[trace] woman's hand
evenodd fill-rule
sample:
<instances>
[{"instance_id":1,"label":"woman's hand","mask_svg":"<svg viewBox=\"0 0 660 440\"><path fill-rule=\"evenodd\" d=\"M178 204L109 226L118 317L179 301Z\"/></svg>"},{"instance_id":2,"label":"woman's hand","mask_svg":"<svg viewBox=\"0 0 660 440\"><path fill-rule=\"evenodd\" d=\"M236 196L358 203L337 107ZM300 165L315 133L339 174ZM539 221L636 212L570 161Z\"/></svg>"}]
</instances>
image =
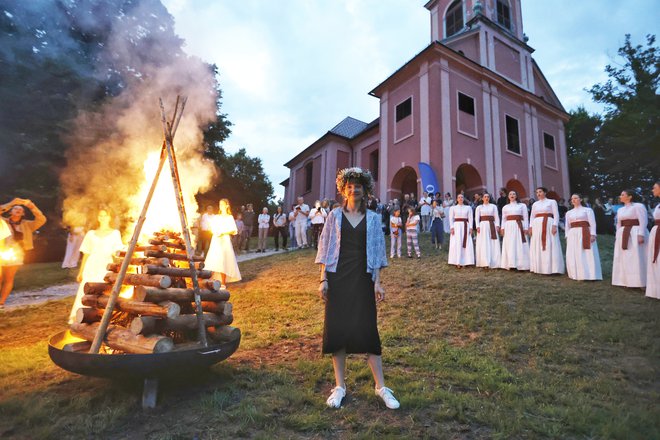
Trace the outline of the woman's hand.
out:
<instances>
[{"instance_id":1,"label":"woman's hand","mask_svg":"<svg viewBox=\"0 0 660 440\"><path fill-rule=\"evenodd\" d=\"M498 229L500 236L502 236L503 238L504 234L504 228L498 228Z\"/></svg>"},{"instance_id":2,"label":"woman's hand","mask_svg":"<svg viewBox=\"0 0 660 440\"><path fill-rule=\"evenodd\" d=\"M643 235L638 235L638 244L644 244L645 239Z\"/></svg>"},{"instance_id":3,"label":"woman's hand","mask_svg":"<svg viewBox=\"0 0 660 440\"><path fill-rule=\"evenodd\" d=\"M596 241L596 237L595 235L591 235L590 238L591 243L597 242Z\"/></svg>"},{"instance_id":4,"label":"woman's hand","mask_svg":"<svg viewBox=\"0 0 660 440\"><path fill-rule=\"evenodd\" d=\"M532 228L531 227L527 230L527 234L530 236L528 237L532 237Z\"/></svg>"},{"instance_id":5,"label":"woman's hand","mask_svg":"<svg viewBox=\"0 0 660 440\"><path fill-rule=\"evenodd\" d=\"M319 296L325 303L327 300L328 284L328 280L325 280L320 283L319 288Z\"/></svg>"},{"instance_id":6,"label":"woman's hand","mask_svg":"<svg viewBox=\"0 0 660 440\"><path fill-rule=\"evenodd\" d=\"M79 283L83 282L82 281L82 273L78 273L77 278L76 276L76 281Z\"/></svg>"},{"instance_id":7,"label":"woman's hand","mask_svg":"<svg viewBox=\"0 0 660 440\"><path fill-rule=\"evenodd\" d=\"M450 228L450 235L454 235L454 228Z\"/></svg>"},{"instance_id":8,"label":"woman's hand","mask_svg":"<svg viewBox=\"0 0 660 440\"><path fill-rule=\"evenodd\" d=\"M554 225L552 227L552 235L556 235L557 233L558 228L556 227L558 226Z\"/></svg>"},{"instance_id":9,"label":"woman's hand","mask_svg":"<svg viewBox=\"0 0 660 440\"><path fill-rule=\"evenodd\" d=\"M385 291L381 285L379 281L374 284L374 290L376 301L377 302L379 302L384 301L385 297Z\"/></svg>"},{"instance_id":10,"label":"woman's hand","mask_svg":"<svg viewBox=\"0 0 660 440\"><path fill-rule=\"evenodd\" d=\"M476 230L477 234L480 234L480 228L479 226Z\"/></svg>"}]
</instances>

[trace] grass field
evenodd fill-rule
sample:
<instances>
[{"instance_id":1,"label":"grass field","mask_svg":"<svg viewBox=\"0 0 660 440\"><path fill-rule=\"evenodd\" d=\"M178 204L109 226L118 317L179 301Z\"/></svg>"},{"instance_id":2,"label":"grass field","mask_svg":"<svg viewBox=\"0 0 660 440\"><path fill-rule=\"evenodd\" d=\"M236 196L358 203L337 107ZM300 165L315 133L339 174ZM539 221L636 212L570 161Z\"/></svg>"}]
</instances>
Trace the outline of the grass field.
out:
<instances>
[{"instance_id":1,"label":"grass field","mask_svg":"<svg viewBox=\"0 0 660 440\"><path fill-rule=\"evenodd\" d=\"M660 438L660 301L644 298L643 291L610 286L612 239L599 237L605 282L576 282L563 277L470 268L459 270L446 264L446 250L437 254L428 247L428 236L422 236L423 260L396 260L382 275L388 298L378 308L386 378L403 405L399 411L387 410L374 394L372 379L363 356L352 356L348 364L348 395L342 410L328 410L324 402L333 384L330 358L320 356L323 307L316 293L318 276L310 249L241 263L244 281L230 286L236 326L244 332L241 347L230 359L213 367L207 374L188 376L162 384L158 408L144 413L140 406L141 386L140 382L114 382L71 374L54 366L47 356L47 337L63 329L71 299L0 314L0 438L218 439L227 438L433 438L508 439L512 438L641 439Z\"/></svg>"}]
</instances>

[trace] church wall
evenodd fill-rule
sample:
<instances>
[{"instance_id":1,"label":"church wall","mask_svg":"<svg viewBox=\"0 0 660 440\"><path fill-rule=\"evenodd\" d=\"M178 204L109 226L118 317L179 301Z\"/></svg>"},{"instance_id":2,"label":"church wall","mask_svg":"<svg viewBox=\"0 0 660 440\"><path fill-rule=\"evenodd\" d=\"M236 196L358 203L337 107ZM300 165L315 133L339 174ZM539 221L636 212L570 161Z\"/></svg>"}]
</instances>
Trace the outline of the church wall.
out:
<instances>
[{"instance_id":1,"label":"church wall","mask_svg":"<svg viewBox=\"0 0 660 440\"><path fill-rule=\"evenodd\" d=\"M442 112L440 63L436 62L429 65L429 99L430 103L429 107L430 157L430 164L435 172L439 184L442 190L443 149L442 144Z\"/></svg>"},{"instance_id":2,"label":"church wall","mask_svg":"<svg viewBox=\"0 0 660 440\"><path fill-rule=\"evenodd\" d=\"M537 114L538 119L541 156L541 181L542 185L547 187L550 191L554 191L561 195L561 197L566 197L569 189L563 187L562 177L561 150L560 138L563 134L560 132L558 123L555 118L543 112L540 108ZM545 148L543 134L544 132L552 136L554 141L555 148L554 152Z\"/></svg>"},{"instance_id":3,"label":"church wall","mask_svg":"<svg viewBox=\"0 0 660 440\"><path fill-rule=\"evenodd\" d=\"M462 52L466 57L475 62L479 63L480 59L479 42L479 35L475 34L468 37L462 38L452 42L448 43L449 47L458 52Z\"/></svg>"},{"instance_id":4,"label":"church wall","mask_svg":"<svg viewBox=\"0 0 660 440\"><path fill-rule=\"evenodd\" d=\"M494 45L495 63L496 71L501 74L519 84L522 84L521 71L521 57L520 52L496 37L493 38Z\"/></svg>"},{"instance_id":5,"label":"church wall","mask_svg":"<svg viewBox=\"0 0 660 440\"><path fill-rule=\"evenodd\" d=\"M505 184L508 180L513 179L519 180L526 190L527 194L531 194L530 188L534 186L531 173L531 168L534 162L534 142L531 129L531 115L526 113L524 104L515 98L510 96L506 93L506 89L500 89L498 98L499 106L499 118L498 122L500 130L500 152L502 160L502 183ZM506 119L507 115L512 117L518 120L520 150L520 154L513 153L507 149L507 142Z\"/></svg>"}]
</instances>

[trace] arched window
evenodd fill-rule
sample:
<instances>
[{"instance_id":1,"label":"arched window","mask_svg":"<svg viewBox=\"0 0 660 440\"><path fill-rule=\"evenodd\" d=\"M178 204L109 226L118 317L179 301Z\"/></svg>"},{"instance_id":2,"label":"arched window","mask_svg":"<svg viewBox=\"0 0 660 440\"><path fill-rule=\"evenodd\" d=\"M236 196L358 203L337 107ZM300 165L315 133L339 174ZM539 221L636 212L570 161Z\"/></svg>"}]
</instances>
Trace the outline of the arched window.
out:
<instances>
[{"instance_id":1,"label":"arched window","mask_svg":"<svg viewBox=\"0 0 660 440\"><path fill-rule=\"evenodd\" d=\"M511 30L511 10L509 5L506 1L497 0L496 3L497 22L502 26L507 29Z\"/></svg>"},{"instance_id":2,"label":"arched window","mask_svg":"<svg viewBox=\"0 0 660 440\"><path fill-rule=\"evenodd\" d=\"M463 6L461 0L455 0L448 8L445 17L445 37L449 37L457 33L464 27L463 12Z\"/></svg>"}]
</instances>

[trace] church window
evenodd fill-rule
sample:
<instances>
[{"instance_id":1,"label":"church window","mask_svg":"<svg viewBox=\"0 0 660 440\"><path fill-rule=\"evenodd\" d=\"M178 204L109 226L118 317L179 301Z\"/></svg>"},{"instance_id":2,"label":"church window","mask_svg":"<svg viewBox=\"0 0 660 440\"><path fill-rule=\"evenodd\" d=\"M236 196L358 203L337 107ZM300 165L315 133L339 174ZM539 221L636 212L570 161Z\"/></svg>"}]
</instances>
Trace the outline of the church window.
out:
<instances>
[{"instance_id":1,"label":"church window","mask_svg":"<svg viewBox=\"0 0 660 440\"><path fill-rule=\"evenodd\" d=\"M497 0L496 10L497 14L497 22L501 25L507 29L511 30L511 13L509 5L503 1Z\"/></svg>"},{"instance_id":2,"label":"church window","mask_svg":"<svg viewBox=\"0 0 660 440\"><path fill-rule=\"evenodd\" d=\"M313 162L310 162L305 165L305 192L308 192L312 190L313 172Z\"/></svg>"},{"instance_id":3,"label":"church window","mask_svg":"<svg viewBox=\"0 0 660 440\"><path fill-rule=\"evenodd\" d=\"M463 12L463 6L461 0L455 0L448 8L445 17L445 36L449 37L457 33L464 27Z\"/></svg>"},{"instance_id":4,"label":"church window","mask_svg":"<svg viewBox=\"0 0 660 440\"><path fill-rule=\"evenodd\" d=\"M474 116L475 112L474 99L471 97L460 92L458 92L458 102L459 110Z\"/></svg>"},{"instance_id":5,"label":"church window","mask_svg":"<svg viewBox=\"0 0 660 440\"><path fill-rule=\"evenodd\" d=\"M369 154L369 168L373 177L374 181L378 181L379 165L379 150L377 149Z\"/></svg>"},{"instance_id":6,"label":"church window","mask_svg":"<svg viewBox=\"0 0 660 440\"><path fill-rule=\"evenodd\" d=\"M396 123L404 119L412 114L412 98L408 98L408 99L404 101L396 106Z\"/></svg>"},{"instance_id":7,"label":"church window","mask_svg":"<svg viewBox=\"0 0 660 440\"><path fill-rule=\"evenodd\" d=\"M476 115L475 102L474 98L458 91L458 109L459 111L457 116L458 130L460 133L468 135L477 138L477 130Z\"/></svg>"},{"instance_id":8,"label":"church window","mask_svg":"<svg viewBox=\"0 0 660 440\"><path fill-rule=\"evenodd\" d=\"M553 169L557 169L557 161L555 147L555 140L553 136L543 131L544 155L545 165Z\"/></svg>"},{"instance_id":9,"label":"church window","mask_svg":"<svg viewBox=\"0 0 660 440\"><path fill-rule=\"evenodd\" d=\"M520 144L519 125L518 120L506 114L505 119L507 150L513 153L517 154L521 154Z\"/></svg>"}]
</instances>

